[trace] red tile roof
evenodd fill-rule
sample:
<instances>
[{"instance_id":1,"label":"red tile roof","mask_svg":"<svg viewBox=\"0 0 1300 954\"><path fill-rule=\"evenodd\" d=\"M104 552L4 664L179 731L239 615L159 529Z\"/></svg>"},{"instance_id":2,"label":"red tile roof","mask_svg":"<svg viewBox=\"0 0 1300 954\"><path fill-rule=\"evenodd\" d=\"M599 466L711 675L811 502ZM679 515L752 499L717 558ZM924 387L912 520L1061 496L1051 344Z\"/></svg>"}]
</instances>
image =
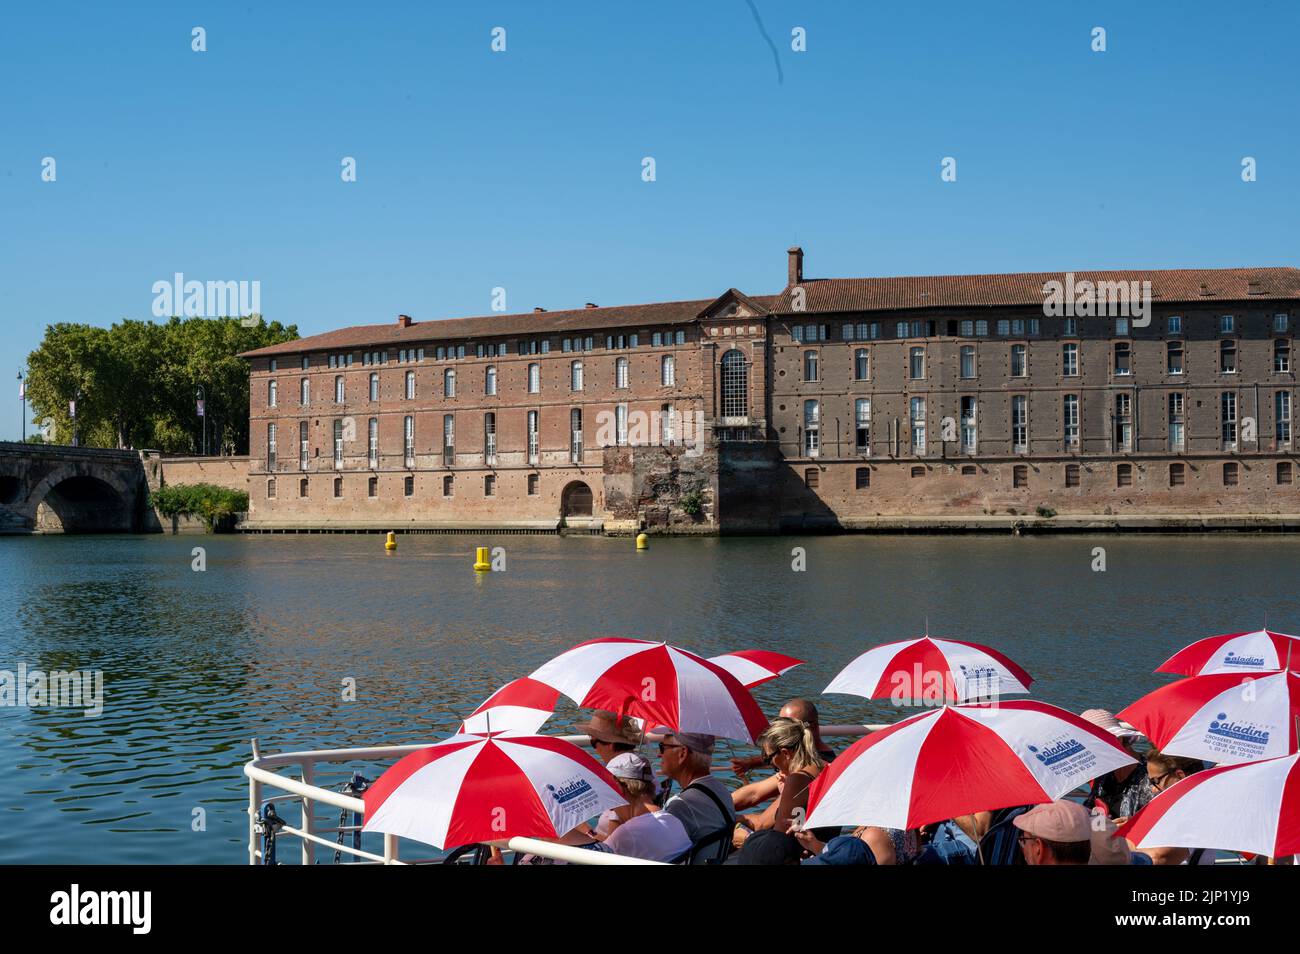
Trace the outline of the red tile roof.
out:
<instances>
[{"instance_id":1,"label":"red tile roof","mask_svg":"<svg viewBox=\"0 0 1300 954\"><path fill-rule=\"evenodd\" d=\"M511 337L633 327L687 324L695 321L714 299L458 318L416 322L404 327L397 322L352 326L247 352L244 357L271 356L309 351L403 346L478 338ZM891 311L942 307L1041 306L1044 300L1043 284L1050 280L1064 281L1065 273L1020 273L1010 274L927 276L839 279L804 279L806 313ZM1300 268L1249 268L1239 269L1075 271L1075 281L1151 281L1154 301L1195 303L1201 301L1300 300ZM748 300L775 313L793 314L791 288L773 296L749 296Z\"/></svg>"},{"instance_id":2,"label":"red tile roof","mask_svg":"<svg viewBox=\"0 0 1300 954\"><path fill-rule=\"evenodd\" d=\"M844 279L806 279L800 284L805 290L806 313L878 311L939 307L1042 306L1044 299L1043 284L1050 280L1065 282L1065 273L1023 273L1015 274L961 275ZM1153 301L1182 302L1300 298L1300 268L1247 268L1225 269L1074 271L1075 281L1150 281ZM791 289L787 288L778 296L772 311L779 313L793 313Z\"/></svg>"},{"instance_id":3,"label":"red tile roof","mask_svg":"<svg viewBox=\"0 0 1300 954\"><path fill-rule=\"evenodd\" d=\"M596 330L608 328L682 324L694 321L711 300L673 302L496 315L412 322L409 326L401 327L395 318L391 323L352 326L246 352L243 357L271 356L308 351L370 347L397 347L443 341L462 341L475 338L513 337Z\"/></svg>"}]
</instances>

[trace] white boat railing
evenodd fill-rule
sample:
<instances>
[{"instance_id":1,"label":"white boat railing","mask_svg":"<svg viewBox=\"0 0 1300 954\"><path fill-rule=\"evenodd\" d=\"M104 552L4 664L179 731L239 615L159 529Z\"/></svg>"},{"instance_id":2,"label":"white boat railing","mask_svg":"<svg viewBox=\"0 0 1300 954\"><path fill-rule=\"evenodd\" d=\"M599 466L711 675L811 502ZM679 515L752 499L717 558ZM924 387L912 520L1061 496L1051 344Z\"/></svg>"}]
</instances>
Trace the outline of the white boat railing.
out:
<instances>
[{"instance_id":1,"label":"white boat railing","mask_svg":"<svg viewBox=\"0 0 1300 954\"><path fill-rule=\"evenodd\" d=\"M263 754L257 739L252 739L253 757L243 768L249 783L249 823L248 864L263 865L262 838L262 807L268 803L299 802L300 822L295 828L286 818L276 837L289 837L299 839L301 865L315 865L318 846L348 858L348 864L429 864L443 861L438 857L402 858L398 836L383 834L382 854L354 847L347 836L359 830L355 825L322 826L315 811L321 805L362 816L365 810L363 799L317 784L320 775L333 774L343 779L348 773L335 769L330 773L318 772L318 766L337 766L350 763L392 762L410 753L428 747L429 742L388 746L363 747ZM574 864L595 865L658 864L647 860L516 836L505 843L506 850ZM821 728L822 737L856 737L887 727L883 725L834 725ZM580 745L590 745L590 738L584 735L569 735L560 737ZM648 734L645 742L658 742L661 736ZM721 741L720 755L729 751L725 741ZM429 846L418 843L427 856Z\"/></svg>"}]
</instances>

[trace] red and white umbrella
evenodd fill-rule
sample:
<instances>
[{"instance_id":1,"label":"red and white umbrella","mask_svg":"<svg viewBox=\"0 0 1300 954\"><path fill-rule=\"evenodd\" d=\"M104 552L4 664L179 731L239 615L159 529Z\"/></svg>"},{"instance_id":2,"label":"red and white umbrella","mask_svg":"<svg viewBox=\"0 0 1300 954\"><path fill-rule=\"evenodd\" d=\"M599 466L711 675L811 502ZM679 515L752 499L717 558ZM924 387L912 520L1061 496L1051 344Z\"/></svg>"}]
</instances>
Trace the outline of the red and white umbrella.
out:
<instances>
[{"instance_id":1,"label":"red and white umbrella","mask_svg":"<svg viewBox=\"0 0 1300 954\"><path fill-rule=\"evenodd\" d=\"M529 733L537 732L553 713L559 696L559 690L526 677L509 682L490 696L462 723L457 733L492 733L506 731Z\"/></svg>"},{"instance_id":2,"label":"red and white umbrella","mask_svg":"<svg viewBox=\"0 0 1300 954\"><path fill-rule=\"evenodd\" d=\"M1125 752L1110 733L1061 708L1035 701L1018 700L1000 703L945 707L918 715L861 738L840 755L811 783L805 827L870 824L904 830L977 811L1053 801L1109 771L1137 761Z\"/></svg>"},{"instance_id":3,"label":"red and white umbrella","mask_svg":"<svg viewBox=\"0 0 1300 954\"><path fill-rule=\"evenodd\" d=\"M560 837L606 809L627 803L613 777L588 752L560 738L534 735L494 734L490 736L462 734L407 755L382 774L364 794L365 816L363 831L382 832L446 848L514 837Z\"/></svg>"},{"instance_id":4,"label":"red and white umbrella","mask_svg":"<svg viewBox=\"0 0 1300 954\"><path fill-rule=\"evenodd\" d=\"M531 674L531 678L551 685L583 707L604 709L645 720L649 725L666 726L676 731L708 734L753 742L769 723L746 688L733 675L711 661L665 643L614 637L586 641L550 661Z\"/></svg>"},{"instance_id":5,"label":"red and white umbrella","mask_svg":"<svg viewBox=\"0 0 1300 954\"><path fill-rule=\"evenodd\" d=\"M804 661L791 656L765 650L741 650L709 658L709 660L735 676L748 690L778 677L796 667L802 665Z\"/></svg>"},{"instance_id":6,"label":"red and white umbrella","mask_svg":"<svg viewBox=\"0 0 1300 954\"><path fill-rule=\"evenodd\" d=\"M1234 764L1296 753L1295 719L1300 713L1300 676L1279 671L1242 674L1233 672L1190 677L1169 684L1151 692L1117 714L1139 730L1162 752L1222 764Z\"/></svg>"},{"instance_id":7,"label":"red and white umbrella","mask_svg":"<svg viewBox=\"0 0 1300 954\"><path fill-rule=\"evenodd\" d=\"M1033 678L1008 657L987 646L928 636L886 644L871 649L856 658L837 675L823 692L855 694L869 699L890 698L900 704L914 703L929 704L952 703L1013 693L1027 693Z\"/></svg>"},{"instance_id":8,"label":"red and white umbrella","mask_svg":"<svg viewBox=\"0 0 1300 954\"><path fill-rule=\"evenodd\" d=\"M1300 638L1286 634L1263 630L1212 636L1196 641L1170 657L1155 671L1190 676L1235 672L1274 671L1290 668L1294 671L1300 670Z\"/></svg>"},{"instance_id":9,"label":"red and white umbrella","mask_svg":"<svg viewBox=\"0 0 1300 954\"><path fill-rule=\"evenodd\" d=\"M1140 848L1173 846L1246 852L1275 858L1300 854L1300 756L1292 755L1261 761L1221 766L1188 776L1155 797L1117 832Z\"/></svg>"}]
</instances>

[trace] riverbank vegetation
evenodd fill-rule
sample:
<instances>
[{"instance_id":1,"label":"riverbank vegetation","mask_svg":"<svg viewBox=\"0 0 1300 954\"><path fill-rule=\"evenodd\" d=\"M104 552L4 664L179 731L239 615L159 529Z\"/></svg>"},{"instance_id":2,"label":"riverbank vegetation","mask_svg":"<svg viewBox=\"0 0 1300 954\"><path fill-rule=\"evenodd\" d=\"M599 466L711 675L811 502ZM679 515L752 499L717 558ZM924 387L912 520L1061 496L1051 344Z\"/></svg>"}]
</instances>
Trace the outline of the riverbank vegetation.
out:
<instances>
[{"instance_id":1,"label":"riverbank vegetation","mask_svg":"<svg viewBox=\"0 0 1300 954\"><path fill-rule=\"evenodd\" d=\"M82 446L118 448L154 448L168 453L197 454L203 449L203 419L197 414L196 391L203 387L209 454L247 454L249 409L248 366L239 353L297 338L297 328L260 320L248 326L236 318L172 318L163 323L126 319L107 328L75 323L50 324L39 347L28 356L27 396L32 424L50 431L51 442L69 444L74 432L69 403L76 401L76 433Z\"/></svg>"},{"instance_id":2,"label":"riverbank vegetation","mask_svg":"<svg viewBox=\"0 0 1300 954\"><path fill-rule=\"evenodd\" d=\"M149 504L165 518L190 517L201 519L210 533L222 529L228 529L233 522L234 514L248 511L249 497L247 492L202 483L165 486L149 494Z\"/></svg>"}]
</instances>

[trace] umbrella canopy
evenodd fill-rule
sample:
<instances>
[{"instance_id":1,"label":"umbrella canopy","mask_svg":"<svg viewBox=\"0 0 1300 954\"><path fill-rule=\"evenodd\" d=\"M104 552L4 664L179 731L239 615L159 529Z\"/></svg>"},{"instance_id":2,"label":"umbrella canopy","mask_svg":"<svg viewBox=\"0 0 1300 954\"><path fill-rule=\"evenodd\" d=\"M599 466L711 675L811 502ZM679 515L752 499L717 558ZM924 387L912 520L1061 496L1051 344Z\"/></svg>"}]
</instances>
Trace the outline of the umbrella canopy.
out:
<instances>
[{"instance_id":1,"label":"umbrella canopy","mask_svg":"<svg viewBox=\"0 0 1300 954\"><path fill-rule=\"evenodd\" d=\"M676 731L708 734L753 742L769 723L746 688L734 676L713 662L665 643L614 637L585 642L555 658L531 674L531 678L553 686L583 707L601 708L643 719L651 725L664 725Z\"/></svg>"},{"instance_id":2,"label":"umbrella canopy","mask_svg":"<svg viewBox=\"0 0 1300 954\"><path fill-rule=\"evenodd\" d=\"M462 734L405 756L381 775L362 796L366 806L363 831L383 832L445 848L513 837L559 837L608 808L627 803L613 777L589 754L570 742L554 737L494 732L491 736Z\"/></svg>"},{"instance_id":3,"label":"umbrella canopy","mask_svg":"<svg viewBox=\"0 0 1300 954\"><path fill-rule=\"evenodd\" d=\"M1280 672L1241 674L1233 672L1190 677L1159 688L1118 713L1118 717L1137 727L1161 752L1223 764L1234 764L1296 753L1295 719L1300 713L1300 676Z\"/></svg>"},{"instance_id":4,"label":"umbrella canopy","mask_svg":"<svg viewBox=\"0 0 1300 954\"><path fill-rule=\"evenodd\" d=\"M929 704L952 703L1013 693L1027 693L1033 678L1009 658L988 646L928 636L891 643L870 649L849 663L825 689L825 693L847 693L871 699L890 698L899 704Z\"/></svg>"},{"instance_id":5,"label":"umbrella canopy","mask_svg":"<svg viewBox=\"0 0 1300 954\"><path fill-rule=\"evenodd\" d=\"M1300 756L1291 755L1278 758L1218 767L1193 774L1158 795L1118 831L1140 848L1174 846L1247 852L1276 858L1300 853Z\"/></svg>"},{"instance_id":6,"label":"umbrella canopy","mask_svg":"<svg viewBox=\"0 0 1300 954\"><path fill-rule=\"evenodd\" d=\"M804 661L791 656L764 650L741 650L709 658L709 660L734 675L748 690L776 678L796 667L802 665Z\"/></svg>"},{"instance_id":7,"label":"umbrella canopy","mask_svg":"<svg viewBox=\"0 0 1300 954\"><path fill-rule=\"evenodd\" d=\"M972 812L1053 801L1100 775L1137 761L1123 750L1111 734L1061 708L1027 699L999 703L946 707L909 718L858 740L821 772L810 788L806 827L868 824L905 830Z\"/></svg>"},{"instance_id":8,"label":"umbrella canopy","mask_svg":"<svg viewBox=\"0 0 1300 954\"><path fill-rule=\"evenodd\" d=\"M1264 630L1213 635L1196 641L1170 657L1155 671L1188 676L1235 672L1276 671L1285 668L1300 672L1300 639L1291 635Z\"/></svg>"},{"instance_id":9,"label":"umbrella canopy","mask_svg":"<svg viewBox=\"0 0 1300 954\"><path fill-rule=\"evenodd\" d=\"M559 694L559 690L526 677L509 682L490 696L461 724L458 733L485 733L507 731L530 733L537 732L553 713Z\"/></svg>"}]
</instances>

